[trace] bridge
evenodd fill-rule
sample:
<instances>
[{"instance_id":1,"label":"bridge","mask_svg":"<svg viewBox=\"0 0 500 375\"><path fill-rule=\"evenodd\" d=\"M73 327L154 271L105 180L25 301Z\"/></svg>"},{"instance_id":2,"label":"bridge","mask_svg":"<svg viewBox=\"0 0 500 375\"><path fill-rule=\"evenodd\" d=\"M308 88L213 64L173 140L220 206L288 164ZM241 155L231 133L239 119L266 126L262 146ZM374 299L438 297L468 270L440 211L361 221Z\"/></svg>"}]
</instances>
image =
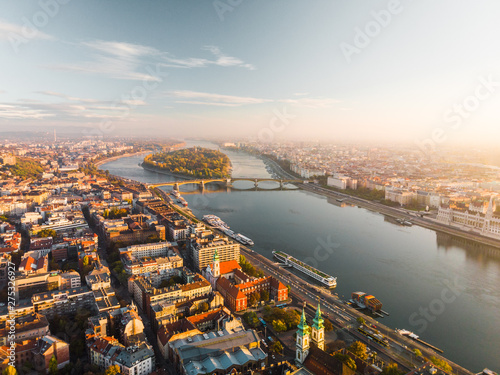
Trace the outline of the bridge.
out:
<instances>
[{"instance_id":1,"label":"bridge","mask_svg":"<svg viewBox=\"0 0 500 375\"><path fill-rule=\"evenodd\" d=\"M259 178L247 178L244 177L240 178L229 178L207 179L200 179L186 180L170 182L165 182L153 184L145 184L150 188L154 188L164 186L173 186L173 190L178 190L181 185L191 184L195 184L199 185L201 189L204 189L205 184L210 183L221 183L227 187L231 187L233 182L238 181L248 181L253 182L255 187L257 188L260 182L267 182L265 181L276 182L280 184L280 188L284 188L286 184L290 184L307 183L307 180L285 179Z\"/></svg>"}]
</instances>

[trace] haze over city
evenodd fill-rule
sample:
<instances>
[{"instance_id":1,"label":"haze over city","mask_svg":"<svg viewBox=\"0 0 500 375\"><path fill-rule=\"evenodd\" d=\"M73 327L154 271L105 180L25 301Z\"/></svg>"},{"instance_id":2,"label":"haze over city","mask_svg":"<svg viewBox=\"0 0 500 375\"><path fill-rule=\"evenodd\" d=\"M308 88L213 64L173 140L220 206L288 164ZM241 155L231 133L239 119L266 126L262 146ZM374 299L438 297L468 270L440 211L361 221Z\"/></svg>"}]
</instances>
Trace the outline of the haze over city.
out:
<instances>
[{"instance_id":1,"label":"haze over city","mask_svg":"<svg viewBox=\"0 0 500 375\"><path fill-rule=\"evenodd\" d=\"M161 1L136 2L108 1L88 1L20 2L11 0L0 3L0 47L2 51L2 69L0 73L0 130L72 130L86 134L127 135L204 136L263 140L309 140L402 142L428 148L430 139L435 145L471 142L479 144L493 142L500 135L499 116L500 49L498 45L500 4L492 0L479 2L433 1L310 2L290 1L217 1L211 2Z\"/></svg>"}]
</instances>

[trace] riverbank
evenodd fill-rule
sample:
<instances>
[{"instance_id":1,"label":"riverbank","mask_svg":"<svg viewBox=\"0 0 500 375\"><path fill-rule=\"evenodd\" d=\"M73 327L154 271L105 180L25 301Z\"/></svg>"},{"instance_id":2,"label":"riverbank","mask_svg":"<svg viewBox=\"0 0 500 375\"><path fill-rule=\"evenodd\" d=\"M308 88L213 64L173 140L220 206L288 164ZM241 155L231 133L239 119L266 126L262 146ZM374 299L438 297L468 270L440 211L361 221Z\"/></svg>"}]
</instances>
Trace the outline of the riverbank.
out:
<instances>
[{"instance_id":1,"label":"riverbank","mask_svg":"<svg viewBox=\"0 0 500 375\"><path fill-rule=\"evenodd\" d=\"M104 164L117 160L121 158L130 157L138 155L147 153L151 153L151 151L137 151L139 152L129 153L128 153L107 158L100 160L93 164L97 167L99 167Z\"/></svg>"},{"instance_id":2,"label":"riverbank","mask_svg":"<svg viewBox=\"0 0 500 375\"><path fill-rule=\"evenodd\" d=\"M145 170L152 172L166 175L184 180L187 180L194 179L193 177L189 177L185 175L180 174L171 172L165 170L159 169L150 166L146 166L143 162L139 165Z\"/></svg>"}]
</instances>

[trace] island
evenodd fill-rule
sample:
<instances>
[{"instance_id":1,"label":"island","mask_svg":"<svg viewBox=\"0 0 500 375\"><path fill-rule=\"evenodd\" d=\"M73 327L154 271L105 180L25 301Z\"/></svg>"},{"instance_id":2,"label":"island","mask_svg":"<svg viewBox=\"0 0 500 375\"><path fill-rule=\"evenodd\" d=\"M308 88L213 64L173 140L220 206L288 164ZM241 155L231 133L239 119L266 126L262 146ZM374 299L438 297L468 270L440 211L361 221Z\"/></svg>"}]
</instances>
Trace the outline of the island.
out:
<instances>
[{"instance_id":1,"label":"island","mask_svg":"<svg viewBox=\"0 0 500 375\"><path fill-rule=\"evenodd\" d=\"M195 147L169 152L161 152L148 155L144 158L143 167L163 171L190 178L225 178L230 177L231 167L230 159L223 153L219 151L200 147Z\"/></svg>"}]
</instances>

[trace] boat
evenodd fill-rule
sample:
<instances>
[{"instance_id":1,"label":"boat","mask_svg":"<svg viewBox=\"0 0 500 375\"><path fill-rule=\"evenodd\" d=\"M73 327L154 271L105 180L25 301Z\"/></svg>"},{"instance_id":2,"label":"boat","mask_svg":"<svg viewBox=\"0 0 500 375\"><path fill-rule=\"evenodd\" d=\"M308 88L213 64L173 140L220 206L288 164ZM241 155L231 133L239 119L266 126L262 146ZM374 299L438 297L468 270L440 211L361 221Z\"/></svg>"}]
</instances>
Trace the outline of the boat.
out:
<instances>
[{"instance_id":1,"label":"boat","mask_svg":"<svg viewBox=\"0 0 500 375\"><path fill-rule=\"evenodd\" d=\"M282 264L290 265L294 268L316 280L322 284L330 288L336 287L337 283L337 278L329 275L305 263L300 261L292 256L286 253L281 251L277 251L273 250L272 252L274 257L279 260Z\"/></svg>"},{"instance_id":2,"label":"boat","mask_svg":"<svg viewBox=\"0 0 500 375\"><path fill-rule=\"evenodd\" d=\"M243 242L243 244L247 244L251 246L255 245L254 244L254 242L249 238L239 233L236 236L238 241Z\"/></svg>"},{"instance_id":3,"label":"boat","mask_svg":"<svg viewBox=\"0 0 500 375\"><path fill-rule=\"evenodd\" d=\"M367 294L363 292L353 292L351 295L351 302L352 302L362 309L367 309L374 313L378 313L382 308L382 303L372 295Z\"/></svg>"},{"instance_id":4,"label":"boat","mask_svg":"<svg viewBox=\"0 0 500 375\"><path fill-rule=\"evenodd\" d=\"M226 230L230 228L224 221L217 216L213 215L204 215L202 219L203 221L212 226L222 231Z\"/></svg>"},{"instance_id":5,"label":"boat","mask_svg":"<svg viewBox=\"0 0 500 375\"><path fill-rule=\"evenodd\" d=\"M412 226L413 224L412 222L403 218L399 218L395 220L397 221L397 222L402 225L408 226Z\"/></svg>"}]
</instances>

